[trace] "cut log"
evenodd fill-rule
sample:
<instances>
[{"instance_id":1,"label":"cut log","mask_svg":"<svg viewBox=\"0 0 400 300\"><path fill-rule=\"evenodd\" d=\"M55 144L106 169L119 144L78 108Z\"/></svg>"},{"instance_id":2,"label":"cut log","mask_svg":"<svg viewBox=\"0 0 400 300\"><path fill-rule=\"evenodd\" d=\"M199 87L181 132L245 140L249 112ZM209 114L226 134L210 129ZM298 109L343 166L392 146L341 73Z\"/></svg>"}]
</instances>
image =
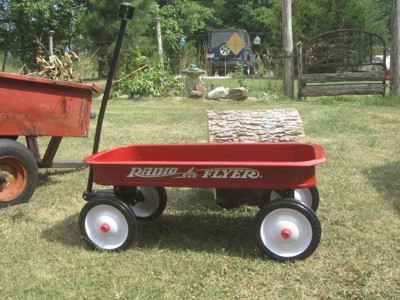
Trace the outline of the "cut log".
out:
<instances>
[{"instance_id":1,"label":"cut log","mask_svg":"<svg viewBox=\"0 0 400 300\"><path fill-rule=\"evenodd\" d=\"M207 111L208 117L209 142L299 142L305 138L303 123L297 110L290 108L285 109L274 109L251 111L238 111L234 110L222 111ZM214 193L217 205L226 208L232 208L237 207L243 204L256 205L262 205L264 195L266 194L264 190L244 189L215 189Z\"/></svg>"},{"instance_id":2,"label":"cut log","mask_svg":"<svg viewBox=\"0 0 400 300\"><path fill-rule=\"evenodd\" d=\"M237 111L233 110L223 111L207 111L208 117L209 142L286 142L299 141L305 136L303 124L297 109L287 108L285 109L275 109L251 111Z\"/></svg>"}]
</instances>

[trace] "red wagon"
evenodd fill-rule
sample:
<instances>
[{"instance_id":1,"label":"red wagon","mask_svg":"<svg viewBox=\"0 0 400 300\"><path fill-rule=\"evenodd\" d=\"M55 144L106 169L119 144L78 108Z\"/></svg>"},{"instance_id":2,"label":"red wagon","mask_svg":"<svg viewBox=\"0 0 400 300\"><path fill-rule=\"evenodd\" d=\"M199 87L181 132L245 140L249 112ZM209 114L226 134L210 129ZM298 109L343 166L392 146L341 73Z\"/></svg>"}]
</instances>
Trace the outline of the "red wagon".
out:
<instances>
[{"instance_id":1,"label":"red wagon","mask_svg":"<svg viewBox=\"0 0 400 300\"><path fill-rule=\"evenodd\" d=\"M54 158L63 137L88 137L92 95L93 91L99 92L99 88L94 85L89 85L31 77L6 73L0 73L0 207L23 203L28 201L34 192L38 181L38 167L75 167L83 165L82 161L76 162L65 162L54 163ZM40 154L37 139L41 136L52 136L43 157ZM16 141L19 136L25 136L27 147Z\"/></svg>"},{"instance_id":2,"label":"red wagon","mask_svg":"<svg viewBox=\"0 0 400 300\"><path fill-rule=\"evenodd\" d=\"M93 166L95 183L103 185L113 185L114 194L97 191L86 193L86 197L89 201L82 211L80 218L80 227L83 236L95 247L107 250L124 250L132 244L136 235L136 219L155 219L165 210L167 199L164 187L209 187L277 191L302 191L316 188L315 166L326 161L324 149L318 145L302 143L206 143L204 144L177 144L133 145L121 147L91 155L83 160ZM261 208L256 217L256 234L258 246L273 259L286 260L305 258L312 254L318 245L321 231L319 222L312 208L301 201L290 198L285 198L275 201L261 197L258 201Z\"/></svg>"},{"instance_id":3,"label":"red wagon","mask_svg":"<svg viewBox=\"0 0 400 300\"><path fill-rule=\"evenodd\" d=\"M92 155L83 160L90 165L90 170L87 188L83 195L84 199L88 201L81 211L79 218L80 235L92 246L98 249L109 251L117 251L127 249L135 240L137 233L137 219L151 220L161 215L166 207L167 201L166 187L204 187L238 189L244 189L252 192L261 209L255 217L256 241L260 249L271 258L280 261L300 259L306 258L314 252L320 241L321 227L315 212L319 200L316 188L315 167L326 160L324 149L319 145L300 143L228 143L132 145L105 151L98 153L102 122L104 115L127 20L132 19L134 9L130 4L122 3L119 16L123 17L99 114ZM93 190L93 182L102 185L112 185L114 190L107 189ZM266 191L260 194L259 190Z\"/></svg>"}]
</instances>

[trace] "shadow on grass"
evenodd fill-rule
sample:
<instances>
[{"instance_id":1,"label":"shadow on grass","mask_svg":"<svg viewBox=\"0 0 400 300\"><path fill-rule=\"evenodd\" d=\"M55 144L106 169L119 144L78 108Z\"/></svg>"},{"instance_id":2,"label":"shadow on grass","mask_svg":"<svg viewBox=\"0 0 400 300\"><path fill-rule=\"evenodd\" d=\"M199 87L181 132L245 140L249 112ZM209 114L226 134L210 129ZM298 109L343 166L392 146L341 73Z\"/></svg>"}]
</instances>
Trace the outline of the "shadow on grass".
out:
<instances>
[{"instance_id":1,"label":"shadow on grass","mask_svg":"<svg viewBox=\"0 0 400 300\"><path fill-rule=\"evenodd\" d=\"M241 216L227 216L216 214L209 215L186 212L186 213L176 216L166 214L161 219L154 222L140 222L136 247L143 248L154 248L186 251L191 250L199 252L218 253L226 253L237 256L252 256L256 255L253 229L253 218Z\"/></svg>"},{"instance_id":2,"label":"shadow on grass","mask_svg":"<svg viewBox=\"0 0 400 300\"><path fill-rule=\"evenodd\" d=\"M78 222L79 216L78 214L74 214L63 220L44 230L42 233L43 238L51 242L60 243L70 247L80 247L83 242L80 235Z\"/></svg>"},{"instance_id":3,"label":"shadow on grass","mask_svg":"<svg viewBox=\"0 0 400 300\"><path fill-rule=\"evenodd\" d=\"M45 169L45 171L39 171L39 186L42 186L46 184L53 183L58 183L62 181L54 178L60 175L72 174L80 171L84 169L85 168L72 168L70 169Z\"/></svg>"},{"instance_id":4,"label":"shadow on grass","mask_svg":"<svg viewBox=\"0 0 400 300\"><path fill-rule=\"evenodd\" d=\"M138 235L132 247L143 249L167 249L175 251L187 251L189 250L198 252L219 253L243 257L253 256L258 256L259 252L256 248L254 240L253 218L250 216L225 216L226 212L222 211L220 215L217 210L211 214L183 212L178 215L169 215L167 211L160 218L154 221L138 221ZM64 244L70 247L81 247L86 244L80 235L78 222L79 216L75 214L43 231L42 236L49 241Z\"/></svg>"},{"instance_id":5,"label":"shadow on grass","mask_svg":"<svg viewBox=\"0 0 400 300\"><path fill-rule=\"evenodd\" d=\"M391 204L400 216L400 161L396 161L389 164L384 165L375 167L371 169L366 169L365 173L372 185L378 192L382 194L387 202Z\"/></svg>"}]
</instances>

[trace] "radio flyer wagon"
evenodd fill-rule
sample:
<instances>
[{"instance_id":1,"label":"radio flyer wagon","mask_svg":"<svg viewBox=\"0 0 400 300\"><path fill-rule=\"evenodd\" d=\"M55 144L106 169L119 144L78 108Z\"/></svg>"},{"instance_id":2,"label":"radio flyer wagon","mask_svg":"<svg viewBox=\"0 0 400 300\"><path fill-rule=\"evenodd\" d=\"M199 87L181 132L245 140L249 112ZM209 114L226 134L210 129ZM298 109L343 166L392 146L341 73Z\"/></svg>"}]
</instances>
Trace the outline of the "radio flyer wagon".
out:
<instances>
[{"instance_id":1,"label":"radio flyer wagon","mask_svg":"<svg viewBox=\"0 0 400 300\"><path fill-rule=\"evenodd\" d=\"M102 121L116 61L127 17L122 22L117 44L98 119L93 154L83 160L90 165L88 186L82 197L87 201L79 216L79 225L81 234L90 245L98 249L109 251L117 251L124 250L131 246L137 236L137 220L152 220L161 215L166 207L167 201L166 187L233 188L254 190L261 189L284 191L287 196L273 201L264 197L259 198L261 210L255 215L255 233L257 246L271 258L280 261L303 259L312 254L319 244L321 232L320 222L311 206L293 198L295 191L315 188L316 182L315 168L326 160L324 149L320 145L301 143L222 143L186 144L149 144L122 146L109 150L98 152L98 147ZM112 190L107 189L93 190L93 182L102 185L113 186Z\"/></svg>"}]
</instances>

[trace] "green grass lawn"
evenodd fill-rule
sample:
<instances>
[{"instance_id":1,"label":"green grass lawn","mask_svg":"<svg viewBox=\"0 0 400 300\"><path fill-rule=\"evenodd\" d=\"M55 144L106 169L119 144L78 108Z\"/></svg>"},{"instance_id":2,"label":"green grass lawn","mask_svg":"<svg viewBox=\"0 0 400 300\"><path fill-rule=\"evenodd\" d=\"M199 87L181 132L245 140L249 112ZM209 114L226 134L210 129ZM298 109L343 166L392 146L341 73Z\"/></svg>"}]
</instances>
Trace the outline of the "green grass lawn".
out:
<instances>
[{"instance_id":1,"label":"green grass lawn","mask_svg":"<svg viewBox=\"0 0 400 300\"><path fill-rule=\"evenodd\" d=\"M307 141L323 145L327 153L328 161L316 169L321 202L317 213L322 226L321 242L315 253L306 260L289 263L278 263L261 255L253 240L253 219L257 211L255 207L244 206L234 210L225 210L217 207L210 189L168 188L168 205L163 215L154 222L139 222L138 235L135 245L125 252L107 253L91 250L80 236L78 225L79 213L86 202L81 198L87 182L88 170L40 169L40 183L30 203L0 210L0 234L2 253L0 260L0 298L5 299L400 299L400 140L400 101L394 97L335 97L331 98L311 98L303 102L279 100L255 100L242 102L177 99L111 100L105 118L100 150L135 143L167 143L204 142L208 140L206 111L231 109L246 110L293 107L298 110L303 121ZM90 138L65 138L57 155L59 159L80 159L91 154L96 120L91 120ZM40 144L45 146L48 138L40 138ZM94 105L98 111L100 104L96 99Z\"/></svg>"}]
</instances>

